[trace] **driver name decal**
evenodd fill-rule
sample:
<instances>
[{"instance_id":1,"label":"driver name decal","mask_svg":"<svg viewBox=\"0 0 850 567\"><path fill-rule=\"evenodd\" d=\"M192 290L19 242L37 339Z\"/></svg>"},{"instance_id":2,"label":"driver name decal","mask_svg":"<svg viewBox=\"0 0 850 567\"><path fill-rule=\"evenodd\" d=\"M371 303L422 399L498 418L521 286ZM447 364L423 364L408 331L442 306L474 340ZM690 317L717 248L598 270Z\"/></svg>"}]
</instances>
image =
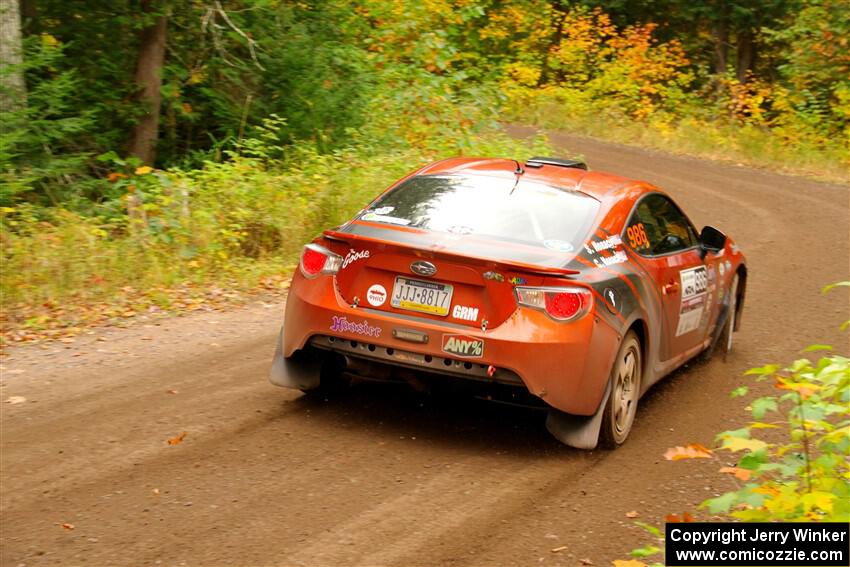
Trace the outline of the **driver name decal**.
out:
<instances>
[{"instance_id":1,"label":"driver name decal","mask_svg":"<svg viewBox=\"0 0 850 567\"><path fill-rule=\"evenodd\" d=\"M354 249L350 249L350 250L343 260L341 268L344 269L349 265L360 259L368 259L370 256L370 250L355 251Z\"/></svg>"},{"instance_id":2,"label":"driver name decal","mask_svg":"<svg viewBox=\"0 0 850 567\"><path fill-rule=\"evenodd\" d=\"M676 332L677 337L695 330L699 328L706 305L707 289L707 272L704 266L680 271L681 297L678 326Z\"/></svg>"}]
</instances>

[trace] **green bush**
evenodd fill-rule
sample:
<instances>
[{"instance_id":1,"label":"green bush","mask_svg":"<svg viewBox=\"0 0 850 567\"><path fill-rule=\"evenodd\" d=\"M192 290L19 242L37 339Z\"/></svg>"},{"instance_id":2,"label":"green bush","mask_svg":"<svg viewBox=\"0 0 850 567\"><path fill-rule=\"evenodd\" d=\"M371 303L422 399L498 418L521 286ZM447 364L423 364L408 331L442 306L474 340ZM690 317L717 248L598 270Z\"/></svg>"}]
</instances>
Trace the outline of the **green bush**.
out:
<instances>
[{"instance_id":1,"label":"green bush","mask_svg":"<svg viewBox=\"0 0 850 567\"><path fill-rule=\"evenodd\" d=\"M206 162L201 169L159 171L110 154L103 159L112 166L110 194L114 196L87 214L59 208L44 209L30 204L0 209L0 244L3 266L0 282L7 327L24 326L42 304L93 303L120 296L128 286L135 292L160 289L183 284L252 287L263 276L286 273L295 264L302 245L327 228L343 222L396 179L434 159L456 155L502 155L520 158L546 151L545 141L539 138L530 144L512 139L496 128L465 136L448 136L437 126L422 131L419 146L360 138L357 145L321 155L310 142L281 147L275 141L279 120L270 119L257 138L246 140L232 148L227 162ZM38 325L62 325L62 321L40 320Z\"/></svg>"}]
</instances>

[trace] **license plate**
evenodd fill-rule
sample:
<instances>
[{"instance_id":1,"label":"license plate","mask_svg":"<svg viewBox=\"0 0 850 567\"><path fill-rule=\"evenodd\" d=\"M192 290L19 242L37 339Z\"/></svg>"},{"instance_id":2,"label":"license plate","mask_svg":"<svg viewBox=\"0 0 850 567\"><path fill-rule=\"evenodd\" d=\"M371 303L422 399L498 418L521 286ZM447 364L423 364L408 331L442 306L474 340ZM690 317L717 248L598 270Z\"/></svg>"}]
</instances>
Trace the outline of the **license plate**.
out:
<instances>
[{"instance_id":1,"label":"license plate","mask_svg":"<svg viewBox=\"0 0 850 567\"><path fill-rule=\"evenodd\" d=\"M441 316L448 316L453 290L452 285L433 282L416 280L404 277L398 276L395 279L391 303L393 307L413 311L428 313Z\"/></svg>"}]
</instances>

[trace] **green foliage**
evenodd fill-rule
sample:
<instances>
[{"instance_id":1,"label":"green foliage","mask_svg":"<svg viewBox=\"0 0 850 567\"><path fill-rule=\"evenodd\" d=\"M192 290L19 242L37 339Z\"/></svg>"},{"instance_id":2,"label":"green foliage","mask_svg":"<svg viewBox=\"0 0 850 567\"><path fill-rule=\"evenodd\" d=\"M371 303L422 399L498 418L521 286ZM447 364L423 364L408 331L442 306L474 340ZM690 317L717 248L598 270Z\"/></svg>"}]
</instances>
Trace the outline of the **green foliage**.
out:
<instances>
[{"instance_id":1,"label":"green foliage","mask_svg":"<svg viewBox=\"0 0 850 567\"><path fill-rule=\"evenodd\" d=\"M748 521L850 521L850 395L850 358L832 354L814 361L799 359L781 370L777 365L768 365L747 371L759 381L770 381L781 394L757 398L750 403L750 410L754 421L741 430L723 432L718 437L722 450L742 454L732 474L745 481L739 488L703 503L713 514L726 513L733 517ZM777 442L771 431L784 426L788 438ZM824 345L815 345L818 350Z\"/></svg>"},{"instance_id":2,"label":"green foliage","mask_svg":"<svg viewBox=\"0 0 850 567\"><path fill-rule=\"evenodd\" d=\"M479 131L475 136L444 137L445 124L421 132L420 144L413 147L402 142L374 144L368 139L324 155L310 142L281 147L277 131L286 125L279 119L270 119L257 131L259 137L243 140L228 151L229 159L224 162L207 161L200 169L158 171L112 154L100 158L112 171L105 199L87 215L60 208L45 209L29 205L0 208L0 252L4 269L0 273L0 286L7 326L26 326L38 304L97 303L119 297L128 286L136 290L154 290L186 283L251 287L262 276L286 272L295 263L302 246L323 229L345 221L394 180L428 162L446 155L512 155L520 159L548 151L544 139L529 144L514 140L498 130ZM38 319L39 326L63 325L61 318L54 320Z\"/></svg>"},{"instance_id":3,"label":"green foliage","mask_svg":"<svg viewBox=\"0 0 850 567\"><path fill-rule=\"evenodd\" d=\"M24 104L3 112L3 118L0 122L0 206L9 206L22 199L47 204L64 200L70 193L78 190L77 184L85 181L87 156L79 139L93 126L91 115L75 106L75 96L80 84L78 76L74 71L58 71L57 66L64 56L62 47L49 36L29 38L26 44L24 71L31 86ZM9 73L19 71L10 66L2 68L1 73Z\"/></svg>"}]
</instances>

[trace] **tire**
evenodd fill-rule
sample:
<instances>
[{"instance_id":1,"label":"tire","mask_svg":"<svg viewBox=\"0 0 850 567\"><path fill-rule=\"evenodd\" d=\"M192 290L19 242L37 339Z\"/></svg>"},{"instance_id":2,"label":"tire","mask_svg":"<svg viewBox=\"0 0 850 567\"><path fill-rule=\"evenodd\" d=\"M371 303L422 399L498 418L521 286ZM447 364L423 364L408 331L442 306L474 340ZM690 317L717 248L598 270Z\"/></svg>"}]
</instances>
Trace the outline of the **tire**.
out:
<instances>
[{"instance_id":1,"label":"tire","mask_svg":"<svg viewBox=\"0 0 850 567\"><path fill-rule=\"evenodd\" d=\"M600 445L604 448L613 449L625 442L631 430L635 417L639 400L643 369L642 362L642 347L638 337L634 331L629 331L622 342L613 365L611 377L611 391L604 410L600 432Z\"/></svg>"},{"instance_id":2,"label":"tire","mask_svg":"<svg viewBox=\"0 0 850 567\"><path fill-rule=\"evenodd\" d=\"M737 306L737 293L739 281L739 275L735 274L730 285L728 292L730 296L727 318L718 340L717 346L722 354L724 362L732 349L733 342L734 323Z\"/></svg>"}]
</instances>

